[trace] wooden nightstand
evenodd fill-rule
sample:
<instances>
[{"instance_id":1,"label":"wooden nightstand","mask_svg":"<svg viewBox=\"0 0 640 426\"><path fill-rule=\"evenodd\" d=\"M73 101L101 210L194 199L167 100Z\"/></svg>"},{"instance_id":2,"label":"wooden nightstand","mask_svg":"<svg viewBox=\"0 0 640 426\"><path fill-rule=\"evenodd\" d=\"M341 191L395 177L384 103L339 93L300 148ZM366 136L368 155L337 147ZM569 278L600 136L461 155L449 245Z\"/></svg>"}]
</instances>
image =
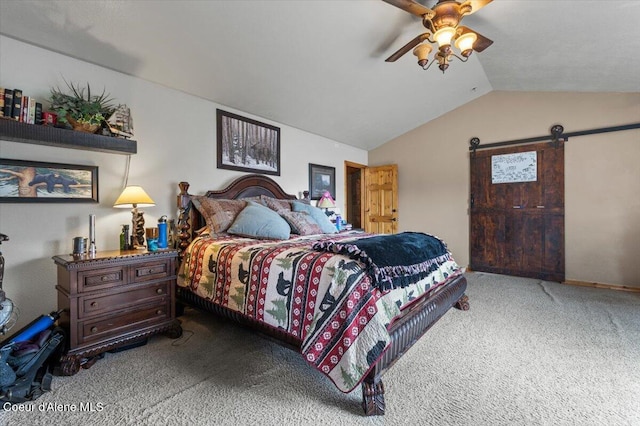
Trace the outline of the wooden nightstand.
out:
<instances>
[{"instance_id":1,"label":"wooden nightstand","mask_svg":"<svg viewBox=\"0 0 640 426\"><path fill-rule=\"evenodd\" d=\"M85 255L81 256L61 255L52 257L58 268L57 288L58 294L58 310L64 310L59 322L68 332L68 347L61 359L62 375L72 375L78 372L83 361L91 366L93 358L104 352L140 342L154 334L165 332L170 338L177 338L183 333L180 324L175 317L175 295L177 250L164 250L153 252L139 250L121 251L100 251L94 256Z\"/></svg>"}]
</instances>

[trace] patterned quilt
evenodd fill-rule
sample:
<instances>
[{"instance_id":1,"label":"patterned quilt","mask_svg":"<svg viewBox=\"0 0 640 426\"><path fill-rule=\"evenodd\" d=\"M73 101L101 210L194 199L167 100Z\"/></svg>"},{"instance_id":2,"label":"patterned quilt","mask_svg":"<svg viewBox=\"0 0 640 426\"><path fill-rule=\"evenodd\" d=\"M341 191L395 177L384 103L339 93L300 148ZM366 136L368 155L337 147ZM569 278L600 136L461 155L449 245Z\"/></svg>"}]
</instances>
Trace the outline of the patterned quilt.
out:
<instances>
[{"instance_id":1,"label":"patterned quilt","mask_svg":"<svg viewBox=\"0 0 640 426\"><path fill-rule=\"evenodd\" d=\"M451 277L462 273L452 257L418 283L384 292L374 288L363 264L343 255L313 250L311 246L321 240L348 241L364 234L355 232L345 232L340 234L294 237L284 241L261 240L225 235L214 238L203 236L195 239L187 250L178 275L178 286L187 287L201 297L283 330L303 341L301 351L308 363L329 377L342 392L349 392L360 383L391 342L387 327L406 305L426 292L435 289Z\"/></svg>"}]
</instances>

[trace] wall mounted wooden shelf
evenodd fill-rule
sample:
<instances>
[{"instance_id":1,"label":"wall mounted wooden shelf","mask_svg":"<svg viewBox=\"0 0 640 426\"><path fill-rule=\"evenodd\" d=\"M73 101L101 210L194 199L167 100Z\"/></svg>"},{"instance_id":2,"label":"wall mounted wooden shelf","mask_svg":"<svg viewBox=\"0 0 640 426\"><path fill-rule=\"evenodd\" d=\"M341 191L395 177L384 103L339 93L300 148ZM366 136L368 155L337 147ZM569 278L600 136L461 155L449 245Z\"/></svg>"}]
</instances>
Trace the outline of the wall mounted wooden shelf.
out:
<instances>
[{"instance_id":1,"label":"wall mounted wooden shelf","mask_svg":"<svg viewBox=\"0 0 640 426\"><path fill-rule=\"evenodd\" d=\"M58 147L64 148L86 150L122 154L135 154L137 151L137 142L133 140L127 140L119 138L81 132L59 128L23 123L7 119L0 119L0 140Z\"/></svg>"}]
</instances>

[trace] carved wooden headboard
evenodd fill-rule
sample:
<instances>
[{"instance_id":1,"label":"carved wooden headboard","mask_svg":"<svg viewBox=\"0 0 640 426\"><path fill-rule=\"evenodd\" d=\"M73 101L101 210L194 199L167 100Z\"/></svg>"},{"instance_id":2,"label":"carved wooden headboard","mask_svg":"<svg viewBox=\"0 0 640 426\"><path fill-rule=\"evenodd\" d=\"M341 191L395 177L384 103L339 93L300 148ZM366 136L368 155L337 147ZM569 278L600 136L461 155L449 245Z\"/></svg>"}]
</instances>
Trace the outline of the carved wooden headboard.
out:
<instances>
[{"instance_id":1,"label":"carved wooden headboard","mask_svg":"<svg viewBox=\"0 0 640 426\"><path fill-rule=\"evenodd\" d=\"M234 181L225 188L221 190L210 190L205 193L204 196L217 199L237 199L264 195L275 198L282 199L298 199L295 195L287 194L274 180L264 175L252 174L242 176ZM190 202L193 195L188 193L189 182L179 182L180 191L177 197L177 205L179 212L179 216L177 226L179 233L179 240L177 249L179 250L179 259L181 260L185 250L195 236L195 231L205 225L204 219Z\"/></svg>"}]
</instances>

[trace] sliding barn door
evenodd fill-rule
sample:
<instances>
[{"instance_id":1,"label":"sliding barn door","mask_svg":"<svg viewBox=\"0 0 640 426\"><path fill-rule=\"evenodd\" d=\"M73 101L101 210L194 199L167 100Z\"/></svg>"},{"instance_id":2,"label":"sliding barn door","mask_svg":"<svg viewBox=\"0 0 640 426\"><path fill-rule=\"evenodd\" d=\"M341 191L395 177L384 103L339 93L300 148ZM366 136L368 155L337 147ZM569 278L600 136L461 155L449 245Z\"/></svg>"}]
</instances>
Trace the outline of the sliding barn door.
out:
<instances>
[{"instance_id":1,"label":"sliding barn door","mask_svg":"<svg viewBox=\"0 0 640 426\"><path fill-rule=\"evenodd\" d=\"M365 200L364 223L366 232L386 234L393 234L397 232L398 226L397 218L398 216L398 172L397 165L384 165L386 166L368 167L365 170Z\"/></svg>"},{"instance_id":2,"label":"sliding barn door","mask_svg":"<svg viewBox=\"0 0 640 426\"><path fill-rule=\"evenodd\" d=\"M470 211L470 268L474 270L563 282L565 277L564 240L564 144L560 142L555 145L551 143L526 145L489 150L481 150L471 154Z\"/></svg>"}]
</instances>

